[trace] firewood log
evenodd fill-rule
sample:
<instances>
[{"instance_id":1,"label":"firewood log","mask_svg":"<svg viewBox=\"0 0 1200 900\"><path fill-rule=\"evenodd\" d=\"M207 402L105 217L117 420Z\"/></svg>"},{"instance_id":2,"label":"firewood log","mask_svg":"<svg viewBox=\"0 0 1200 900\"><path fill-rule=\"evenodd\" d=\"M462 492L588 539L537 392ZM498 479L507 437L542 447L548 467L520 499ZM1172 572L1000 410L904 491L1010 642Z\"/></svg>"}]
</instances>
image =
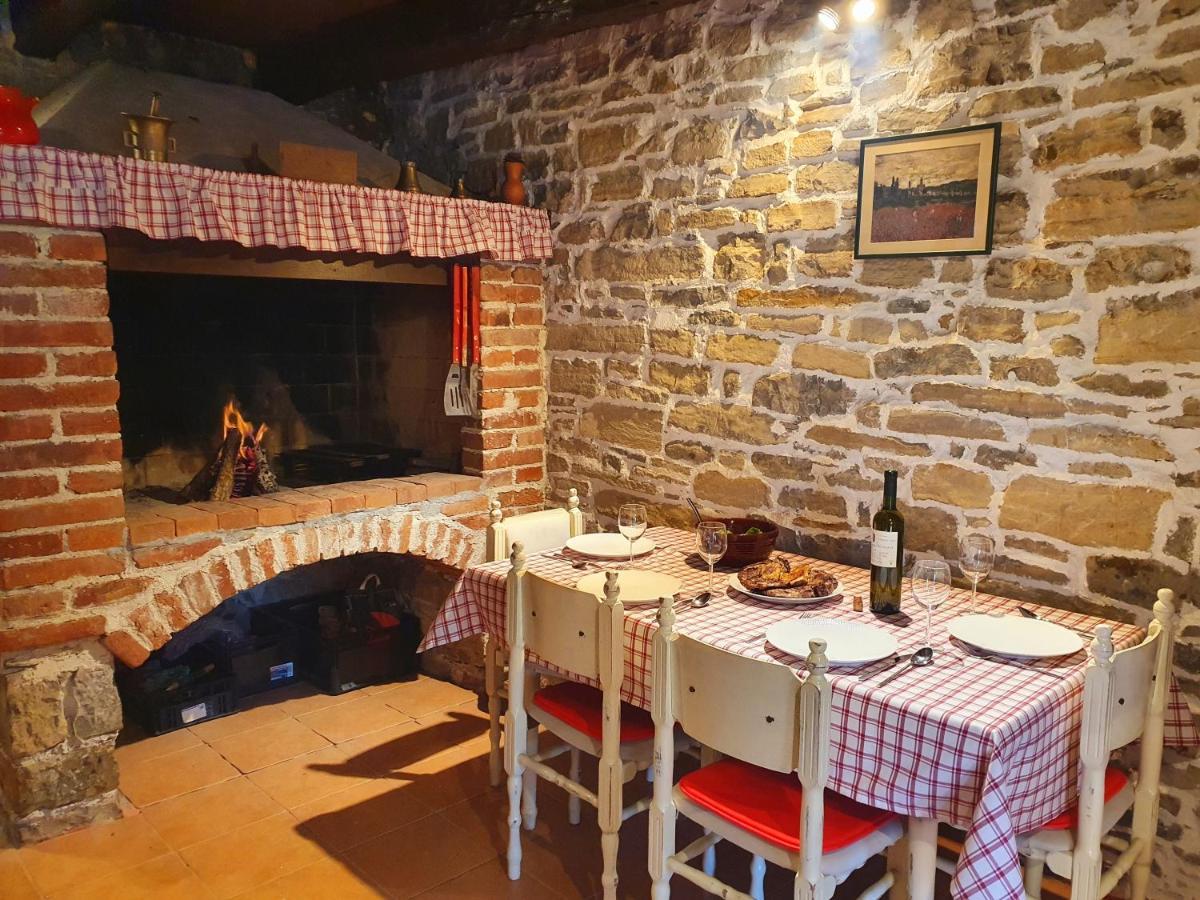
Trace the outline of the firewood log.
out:
<instances>
[{"instance_id":1,"label":"firewood log","mask_svg":"<svg viewBox=\"0 0 1200 900\"><path fill-rule=\"evenodd\" d=\"M257 485L257 493L263 494L277 491L279 487L277 479L272 466L267 448L259 443L255 448L257 463L257 471L256 475Z\"/></svg>"},{"instance_id":2,"label":"firewood log","mask_svg":"<svg viewBox=\"0 0 1200 900\"><path fill-rule=\"evenodd\" d=\"M224 501L232 498L234 483L234 473L241 447L243 438L238 429L230 429L227 434L219 458L219 463L208 499Z\"/></svg>"}]
</instances>

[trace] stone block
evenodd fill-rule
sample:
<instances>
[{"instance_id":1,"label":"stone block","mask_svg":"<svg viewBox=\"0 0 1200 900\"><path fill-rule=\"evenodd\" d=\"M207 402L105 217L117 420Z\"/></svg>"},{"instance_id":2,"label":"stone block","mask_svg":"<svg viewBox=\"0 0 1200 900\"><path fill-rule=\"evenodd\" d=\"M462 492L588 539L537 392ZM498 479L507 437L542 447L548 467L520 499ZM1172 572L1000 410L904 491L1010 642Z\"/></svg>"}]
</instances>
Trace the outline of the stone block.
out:
<instances>
[{"instance_id":1,"label":"stone block","mask_svg":"<svg viewBox=\"0 0 1200 900\"><path fill-rule=\"evenodd\" d=\"M1131 108L1061 126L1042 137L1033 155L1035 168L1052 169L1062 166L1082 163L1103 156L1123 157L1137 153L1141 148L1141 130L1136 109Z\"/></svg>"},{"instance_id":2,"label":"stone block","mask_svg":"<svg viewBox=\"0 0 1200 900\"><path fill-rule=\"evenodd\" d=\"M911 492L914 500L933 500L953 507L970 508L987 508L990 504L994 489L988 475L951 464L941 463L914 469L911 476Z\"/></svg>"},{"instance_id":3,"label":"stone block","mask_svg":"<svg viewBox=\"0 0 1200 900\"><path fill-rule=\"evenodd\" d=\"M1159 297L1154 295L1110 301L1105 314L1099 322L1099 335L1094 358L1097 364L1111 364L1153 361L1183 363L1200 361L1200 288Z\"/></svg>"},{"instance_id":4,"label":"stone block","mask_svg":"<svg viewBox=\"0 0 1200 900\"><path fill-rule=\"evenodd\" d=\"M963 408L1004 414L1022 418L1055 418L1063 416L1066 411L1066 405L1061 399L1041 393L1016 390L1004 390L993 388L978 388L943 382L922 382L913 386L912 398L916 403L941 401Z\"/></svg>"},{"instance_id":5,"label":"stone block","mask_svg":"<svg viewBox=\"0 0 1200 900\"><path fill-rule=\"evenodd\" d=\"M1060 381L1057 367L1053 360L1039 357L1019 357L999 356L991 359L989 366L991 381L1021 381L1046 386L1055 386Z\"/></svg>"},{"instance_id":6,"label":"stone block","mask_svg":"<svg viewBox=\"0 0 1200 900\"><path fill-rule=\"evenodd\" d=\"M1080 453L1096 453L1128 458L1172 461L1174 457L1161 441L1156 438L1129 432L1109 426L1089 424L1077 424L1070 426L1052 426L1032 429L1028 439L1031 444L1048 446Z\"/></svg>"},{"instance_id":7,"label":"stone block","mask_svg":"<svg viewBox=\"0 0 1200 900\"><path fill-rule=\"evenodd\" d=\"M693 488L696 498L720 506L742 510L750 510L761 509L767 505L769 496L767 485L758 477L729 477L716 470L707 470L697 474L693 484Z\"/></svg>"},{"instance_id":8,"label":"stone block","mask_svg":"<svg viewBox=\"0 0 1200 900\"><path fill-rule=\"evenodd\" d=\"M743 307L790 308L827 307L834 308L874 301L873 296L864 292L852 289L820 285L805 285L799 287L774 291L766 291L750 288L739 291L737 295L737 305Z\"/></svg>"},{"instance_id":9,"label":"stone block","mask_svg":"<svg viewBox=\"0 0 1200 900\"><path fill-rule=\"evenodd\" d=\"M1086 42L1043 47L1041 68L1042 74L1058 74L1075 70L1105 60L1105 52L1103 44L1097 40Z\"/></svg>"},{"instance_id":10,"label":"stone block","mask_svg":"<svg viewBox=\"0 0 1200 900\"><path fill-rule=\"evenodd\" d=\"M875 373L880 378L887 378L926 375L979 374L981 369L978 359L970 349L962 345L947 344L938 346L919 348L895 348L877 353L874 358Z\"/></svg>"},{"instance_id":11,"label":"stone block","mask_svg":"<svg viewBox=\"0 0 1200 900\"><path fill-rule=\"evenodd\" d=\"M580 431L581 436L602 440L620 446L656 452L662 449L663 416L661 410L649 409L611 403L595 403L586 410L581 420Z\"/></svg>"},{"instance_id":12,"label":"stone block","mask_svg":"<svg viewBox=\"0 0 1200 900\"><path fill-rule=\"evenodd\" d=\"M968 305L960 310L957 321L958 333L974 341L1001 341L1011 343L1020 343L1025 339L1024 318L1024 311L1018 308L998 306Z\"/></svg>"},{"instance_id":13,"label":"stone block","mask_svg":"<svg viewBox=\"0 0 1200 900\"><path fill-rule=\"evenodd\" d=\"M776 373L760 378L753 387L752 400L754 406L805 419L821 416L838 415L846 413L855 399L855 392L843 380L826 378L798 373Z\"/></svg>"},{"instance_id":14,"label":"stone block","mask_svg":"<svg viewBox=\"0 0 1200 900\"><path fill-rule=\"evenodd\" d=\"M805 231L830 229L836 226L838 221L838 207L833 201L805 201L784 204L768 209L766 213L767 231L774 232L801 230Z\"/></svg>"},{"instance_id":15,"label":"stone block","mask_svg":"<svg viewBox=\"0 0 1200 900\"><path fill-rule=\"evenodd\" d=\"M793 368L822 371L854 378L869 378L871 373L870 357L862 353L823 343L802 343L797 345L793 353L792 362Z\"/></svg>"},{"instance_id":16,"label":"stone block","mask_svg":"<svg viewBox=\"0 0 1200 900\"><path fill-rule=\"evenodd\" d=\"M710 370L698 364L686 364L667 361L651 360L649 368L649 384L663 388L675 394L688 395L706 395L710 388Z\"/></svg>"},{"instance_id":17,"label":"stone block","mask_svg":"<svg viewBox=\"0 0 1200 900\"><path fill-rule=\"evenodd\" d=\"M915 434L931 434L970 439L1004 440L1004 428L986 419L950 412L919 409L896 408L891 411L888 418L888 426L890 430Z\"/></svg>"},{"instance_id":18,"label":"stone block","mask_svg":"<svg viewBox=\"0 0 1200 900\"><path fill-rule=\"evenodd\" d=\"M1156 284L1184 278L1192 273L1191 258L1188 250L1183 247L1159 244L1136 246L1122 246L1099 248L1083 274L1088 291L1101 291L1112 287L1148 283Z\"/></svg>"},{"instance_id":19,"label":"stone block","mask_svg":"<svg viewBox=\"0 0 1200 900\"><path fill-rule=\"evenodd\" d=\"M706 352L707 358L730 362L742 362L760 365L771 365L779 354L780 346L779 342L747 334L736 334L714 333L708 338Z\"/></svg>"},{"instance_id":20,"label":"stone block","mask_svg":"<svg viewBox=\"0 0 1200 900\"><path fill-rule=\"evenodd\" d=\"M1025 257L1017 259L992 258L989 262L985 280L988 295L995 298L1039 301L1057 299L1066 296L1072 290L1072 270L1066 266L1043 258Z\"/></svg>"},{"instance_id":21,"label":"stone block","mask_svg":"<svg viewBox=\"0 0 1200 900\"><path fill-rule=\"evenodd\" d=\"M1183 231L1200 224L1200 158L1191 156L1170 159L1148 169L1126 169L1062 179L1055 186L1056 198L1048 204L1045 214L1044 237L1047 241L1077 241L1107 235Z\"/></svg>"},{"instance_id":22,"label":"stone block","mask_svg":"<svg viewBox=\"0 0 1200 900\"><path fill-rule=\"evenodd\" d=\"M754 444L770 445L779 443L782 439L773 432L774 421L771 417L748 409L743 405L724 405L717 403L698 403L682 402L675 405L668 416L668 426L690 433Z\"/></svg>"},{"instance_id":23,"label":"stone block","mask_svg":"<svg viewBox=\"0 0 1200 900\"><path fill-rule=\"evenodd\" d=\"M1034 475L1023 475L1013 481L1004 494L999 523L1001 528L1044 534L1078 546L1095 547L1112 547L1131 550L1149 550L1152 545L1159 512L1170 497L1169 492L1143 487L1073 482Z\"/></svg>"}]
</instances>

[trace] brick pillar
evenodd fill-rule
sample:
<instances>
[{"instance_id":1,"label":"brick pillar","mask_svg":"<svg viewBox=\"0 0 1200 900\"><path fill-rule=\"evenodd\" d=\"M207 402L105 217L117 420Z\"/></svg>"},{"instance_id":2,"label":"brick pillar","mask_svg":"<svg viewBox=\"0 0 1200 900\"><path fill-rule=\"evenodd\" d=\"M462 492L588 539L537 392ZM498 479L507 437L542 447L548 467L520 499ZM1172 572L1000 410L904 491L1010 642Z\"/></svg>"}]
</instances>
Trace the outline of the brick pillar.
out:
<instances>
[{"instance_id":1,"label":"brick pillar","mask_svg":"<svg viewBox=\"0 0 1200 900\"><path fill-rule=\"evenodd\" d=\"M122 573L126 560L116 372L106 288L105 242L100 234L39 227L0 227L0 623L0 803L20 837L38 837L115 812L115 765L110 754L120 722L110 655L92 642L62 646L104 634L105 618L76 598L93 579Z\"/></svg>"},{"instance_id":2,"label":"brick pillar","mask_svg":"<svg viewBox=\"0 0 1200 900\"><path fill-rule=\"evenodd\" d=\"M543 353L545 330L541 268L503 263L489 263L482 266L482 391L480 416L463 430L463 471L482 476L486 493L499 498L508 513L542 509L546 495L545 450L546 392Z\"/></svg>"}]
</instances>

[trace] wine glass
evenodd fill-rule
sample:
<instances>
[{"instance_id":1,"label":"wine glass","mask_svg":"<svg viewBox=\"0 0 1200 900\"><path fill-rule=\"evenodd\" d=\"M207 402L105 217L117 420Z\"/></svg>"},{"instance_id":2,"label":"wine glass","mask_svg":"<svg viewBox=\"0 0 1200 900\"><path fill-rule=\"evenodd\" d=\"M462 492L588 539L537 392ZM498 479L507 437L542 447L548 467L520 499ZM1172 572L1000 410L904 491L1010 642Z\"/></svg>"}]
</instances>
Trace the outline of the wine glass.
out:
<instances>
[{"instance_id":1,"label":"wine glass","mask_svg":"<svg viewBox=\"0 0 1200 900\"><path fill-rule=\"evenodd\" d=\"M724 523L712 521L702 521L696 527L696 546L698 554L708 563L709 569L708 594L710 599L713 595L715 563L724 555L728 547L728 532Z\"/></svg>"},{"instance_id":2,"label":"wine glass","mask_svg":"<svg viewBox=\"0 0 1200 900\"><path fill-rule=\"evenodd\" d=\"M972 591L969 612L976 613L976 598L978 583L989 575L993 565L995 545L994 539L982 534L968 534L960 541L960 567L964 576L972 581Z\"/></svg>"},{"instance_id":3,"label":"wine glass","mask_svg":"<svg viewBox=\"0 0 1200 900\"><path fill-rule=\"evenodd\" d=\"M910 595L927 610L924 646L930 647L932 611L946 600L950 593L951 577L950 567L946 562L939 560L917 560L913 565L910 575Z\"/></svg>"},{"instance_id":4,"label":"wine glass","mask_svg":"<svg viewBox=\"0 0 1200 900\"><path fill-rule=\"evenodd\" d=\"M634 553L634 543L645 533L647 526L647 513L644 504L630 503L620 506L618 520L618 526L620 533L629 541L629 563L632 564Z\"/></svg>"}]
</instances>

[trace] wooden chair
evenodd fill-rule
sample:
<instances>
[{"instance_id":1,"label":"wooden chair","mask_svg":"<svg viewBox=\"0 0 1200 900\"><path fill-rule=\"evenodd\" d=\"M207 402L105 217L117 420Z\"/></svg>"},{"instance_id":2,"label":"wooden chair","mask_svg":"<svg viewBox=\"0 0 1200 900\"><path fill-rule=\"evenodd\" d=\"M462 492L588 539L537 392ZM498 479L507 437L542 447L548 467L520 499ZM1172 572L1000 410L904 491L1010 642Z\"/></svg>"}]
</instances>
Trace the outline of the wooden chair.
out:
<instances>
[{"instance_id":1,"label":"wooden chair","mask_svg":"<svg viewBox=\"0 0 1200 900\"><path fill-rule=\"evenodd\" d=\"M1077 805L1034 832L1018 836L1018 851L1026 858L1025 875L1026 895L1040 899L1043 867L1071 880L1073 899L1092 900L1108 895L1126 873L1130 874L1130 900L1146 900L1157 827L1165 710L1168 699L1176 622L1173 590L1160 589L1146 639L1137 646L1114 653L1110 626L1098 626L1085 679L1080 754L1080 797ZM1132 806L1133 812L1131 840L1114 842L1120 851L1111 868L1102 869L1101 839ZM1113 751L1141 738L1139 766L1136 781L1108 762Z\"/></svg>"},{"instance_id":2,"label":"wooden chair","mask_svg":"<svg viewBox=\"0 0 1200 900\"><path fill-rule=\"evenodd\" d=\"M624 671L623 610L619 597L617 572L607 573L604 599L549 581L527 571L524 547L519 541L514 547L508 585L509 700L505 736L505 758L510 809L507 858L509 879L520 879L522 857L520 827L535 828L537 814L536 787L539 776L569 793L569 821L579 823L581 800L597 808L603 859L602 886L605 900L616 898L618 833L622 821L649 807L648 799L623 807L623 785L652 764L654 727L648 714L619 700ZM600 689L576 682L562 682L535 691L536 677L526 664L527 651L547 662L599 682ZM599 790L594 793L579 782L580 752L599 758ZM546 752L538 753L538 724L560 738L565 744ZM546 765L547 761L569 750L571 757L568 777Z\"/></svg>"},{"instance_id":3,"label":"wooden chair","mask_svg":"<svg viewBox=\"0 0 1200 900\"><path fill-rule=\"evenodd\" d=\"M653 900L669 900L671 876L680 875L718 897L762 900L766 860L795 871L795 900L828 900L841 881L905 835L901 817L859 804L827 790L831 695L826 673L825 641L811 641L807 677L802 683L791 667L725 652L674 632L675 614L669 598L660 604L659 629L655 637L652 713L655 726L655 768L649 856ZM710 850L723 839L731 841L753 854L750 893L743 893L713 877ZM689 737L726 758L702 767L673 784L675 727L677 723ZM675 826L678 811L703 827L706 833L683 850L675 852ZM860 895L860 900L884 896L895 880L890 872ZM707 856L703 872L687 863L703 853Z\"/></svg>"},{"instance_id":4,"label":"wooden chair","mask_svg":"<svg viewBox=\"0 0 1200 900\"><path fill-rule=\"evenodd\" d=\"M583 533L584 523L577 490L571 487L566 509L550 509L503 519L499 500L492 499L490 506L490 524L487 530L486 553L489 563L509 558L514 541L522 542L527 554L543 552L566 543L570 538ZM485 689L489 716L490 756L490 778L493 788L501 785L503 769L500 740L501 730L501 700L504 695L504 670L503 651L492 637L485 635L484 644Z\"/></svg>"}]
</instances>

